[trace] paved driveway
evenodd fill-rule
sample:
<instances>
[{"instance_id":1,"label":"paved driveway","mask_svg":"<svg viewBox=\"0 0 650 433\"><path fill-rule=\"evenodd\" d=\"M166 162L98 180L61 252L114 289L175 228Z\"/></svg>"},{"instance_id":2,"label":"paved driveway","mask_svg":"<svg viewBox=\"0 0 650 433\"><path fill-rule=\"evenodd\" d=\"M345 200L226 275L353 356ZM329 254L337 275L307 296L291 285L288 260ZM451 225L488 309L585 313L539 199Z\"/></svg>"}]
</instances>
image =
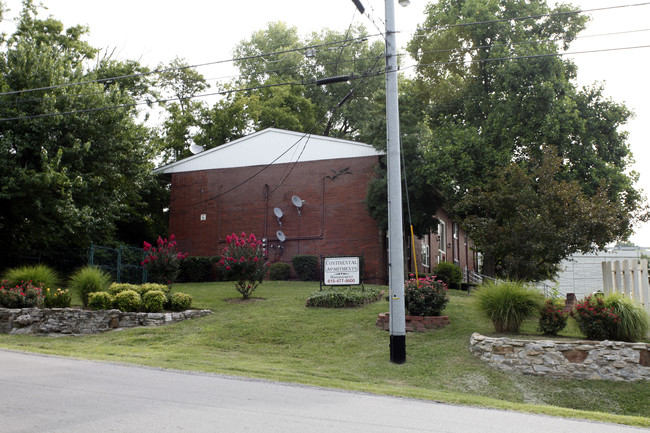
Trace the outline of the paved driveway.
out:
<instances>
[{"instance_id":1,"label":"paved driveway","mask_svg":"<svg viewBox=\"0 0 650 433\"><path fill-rule=\"evenodd\" d=\"M266 432L299 433L365 432L369 433L398 432L434 432L457 433L481 432L516 433L608 433L649 431L628 427L436 403L432 402L318 388L205 374L180 372L27 354L0 350L0 431L4 433L43 432L80 433L120 432Z\"/></svg>"}]
</instances>

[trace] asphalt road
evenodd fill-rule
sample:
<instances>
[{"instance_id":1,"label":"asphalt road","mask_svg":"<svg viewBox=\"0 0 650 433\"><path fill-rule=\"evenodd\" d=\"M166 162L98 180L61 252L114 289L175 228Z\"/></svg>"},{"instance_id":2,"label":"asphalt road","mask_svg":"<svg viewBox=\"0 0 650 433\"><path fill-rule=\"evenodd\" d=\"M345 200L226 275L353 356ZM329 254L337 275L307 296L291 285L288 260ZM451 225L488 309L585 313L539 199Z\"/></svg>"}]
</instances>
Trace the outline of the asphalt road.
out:
<instances>
[{"instance_id":1,"label":"asphalt road","mask_svg":"<svg viewBox=\"0 0 650 433\"><path fill-rule=\"evenodd\" d=\"M138 367L29 354L0 350L0 433L24 433L59 432L63 433L114 432L261 432L304 433L363 432L371 433L398 432L434 432L457 433L481 432L516 433L592 433L645 432L649 430L622 426L436 403L432 402L230 377Z\"/></svg>"}]
</instances>

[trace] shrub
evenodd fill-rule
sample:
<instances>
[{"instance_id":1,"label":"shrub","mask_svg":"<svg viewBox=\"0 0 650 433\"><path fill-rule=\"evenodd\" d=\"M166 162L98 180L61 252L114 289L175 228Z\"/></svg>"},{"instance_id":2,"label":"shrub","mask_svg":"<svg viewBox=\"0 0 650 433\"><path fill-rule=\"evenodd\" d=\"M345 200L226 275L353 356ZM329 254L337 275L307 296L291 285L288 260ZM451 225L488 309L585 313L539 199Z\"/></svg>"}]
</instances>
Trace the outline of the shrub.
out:
<instances>
[{"instance_id":1,"label":"shrub","mask_svg":"<svg viewBox=\"0 0 650 433\"><path fill-rule=\"evenodd\" d=\"M499 281L485 283L480 286L477 293L477 306L492 322L497 332L508 333L517 333L522 322L527 318L538 312L543 302L543 297L541 293L533 289L528 287L522 282L505 281Z\"/></svg>"},{"instance_id":2,"label":"shrub","mask_svg":"<svg viewBox=\"0 0 650 433\"><path fill-rule=\"evenodd\" d=\"M143 244L146 256L142 264L147 270L147 278L153 282L170 285L170 286L175 282L180 270L180 261L184 260L189 254L178 252L174 235L172 234L169 239L163 239L159 236L157 240L157 248L145 241Z\"/></svg>"},{"instance_id":3,"label":"shrub","mask_svg":"<svg viewBox=\"0 0 650 433\"><path fill-rule=\"evenodd\" d=\"M434 272L438 279L444 282L449 288L456 289L460 289L462 281L462 271L459 266L449 262L440 262L435 268Z\"/></svg>"},{"instance_id":4,"label":"shrub","mask_svg":"<svg viewBox=\"0 0 650 433\"><path fill-rule=\"evenodd\" d=\"M192 299L190 295L183 293L174 293L171 297L170 304L172 311L183 311L188 309L191 307Z\"/></svg>"},{"instance_id":5,"label":"shrub","mask_svg":"<svg viewBox=\"0 0 650 433\"><path fill-rule=\"evenodd\" d=\"M605 307L611 308L613 312L620 320L620 324L615 327L611 337L617 340L633 342L643 339L648 333L650 326L650 319L640 303L619 293L613 293L604 298Z\"/></svg>"},{"instance_id":6,"label":"shrub","mask_svg":"<svg viewBox=\"0 0 650 433\"><path fill-rule=\"evenodd\" d=\"M93 310L110 310L113 306L113 299L111 295L107 292L94 292L88 294L88 306Z\"/></svg>"},{"instance_id":7,"label":"shrub","mask_svg":"<svg viewBox=\"0 0 650 433\"><path fill-rule=\"evenodd\" d=\"M142 296L151 291L158 291L162 292L166 296L168 296L170 292L170 287L166 285L162 284L152 283L146 283L136 287L136 291Z\"/></svg>"},{"instance_id":8,"label":"shrub","mask_svg":"<svg viewBox=\"0 0 650 433\"><path fill-rule=\"evenodd\" d=\"M445 283L432 277L418 278L420 279L411 278L404 283L404 299L406 309L410 315L417 316L439 316L446 306L449 300Z\"/></svg>"},{"instance_id":9,"label":"shrub","mask_svg":"<svg viewBox=\"0 0 650 433\"><path fill-rule=\"evenodd\" d=\"M55 291L48 288L44 291L43 305L47 308L65 308L70 307L71 301L71 295L68 290L62 290L58 287Z\"/></svg>"},{"instance_id":10,"label":"shrub","mask_svg":"<svg viewBox=\"0 0 650 433\"><path fill-rule=\"evenodd\" d=\"M291 274L291 268L289 264L281 262L277 262L270 266L269 273L269 279L276 281L285 281L289 279Z\"/></svg>"},{"instance_id":11,"label":"shrub","mask_svg":"<svg viewBox=\"0 0 650 433\"><path fill-rule=\"evenodd\" d=\"M547 299L540 311L540 317L538 330L545 335L555 336L566 327L569 314L564 311L564 305L555 302L551 299Z\"/></svg>"},{"instance_id":12,"label":"shrub","mask_svg":"<svg viewBox=\"0 0 650 433\"><path fill-rule=\"evenodd\" d=\"M576 321L581 332L590 340L599 340L612 339L615 332L615 329L621 322L620 318L614 313L613 308L606 307L602 296L592 296L590 295L575 305L571 313Z\"/></svg>"},{"instance_id":13,"label":"shrub","mask_svg":"<svg viewBox=\"0 0 650 433\"><path fill-rule=\"evenodd\" d=\"M230 272L231 277L235 282L235 287L238 292L241 293L244 299L248 299L253 292L262 282L268 268L268 261L262 246L262 242L256 239L254 234L247 235L243 231L239 237L234 233L226 237L227 246L224 248L223 257L217 264L217 266Z\"/></svg>"},{"instance_id":14,"label":"shrub","mask_svg":"<svg viewBox=\"0 0 650 433\"><path fill-rule=\"evenodd\" d=\"M213 268L214 264L219 261L220 257L208 256L194 256L186 258L180 262L178 281L185 282L205 282L213 280L215 277Z\"/></svg>"},{"instance_id":15,"label":"shrub","mask_svg":"<svg viewBox=\"0 0 650 433\"><path fill-rule=\"evenodd\" d=\"M40 265L24 266L10 269L4 274L3 279L15 282L31 282L36 286L43 288L53 288L59 286L60 280L59 276L55 270L43 264L38 264Z\"/></svg>"},{"instance_id":16,"label":"shrub","mask_svg":"<svg viewBox=\"0 0 650 433\"><path fill-rule=\"evenodd\" d=\"M344 289L340 289L324 290L312 293L305 303L307 307L341 308L350 307L357 307L380 300L383 296L384 292L376 289L367 289L363 290L358 288L348 288Z\"/></svg>"},{"instance_id":17,"label":"shrub","mask_svg":"<svg viewBox=\"0 0 650 433\"><path fill-rule=\"evenodd\" d=\"M296 255L292 257L292 265L295 272L298 277L301 281L313 281L318 280L318 257L313 255Z\"/></svg>"},{"instance_id":18,"label":"shrub","mask_svg":"<svg viewBox=\"0 0 650 433\"><path fill-rule=\"evenodd\" d=\"M135 291L131 290L127 290L118 293L114 296L113 301L113 306L121 311L126 312L131 312L140 310L142 301L141 300L141 296Z\"/></svg>"},{"instance_id":19,"label":"shrub","mask_svg":"<svg viewBox=\"0 0 650 433\"><path fill-rule=\"evenodd\" d=\"M108 291L109 293L114 296L124 291L134 291L140 294L140 286L132 284L126 283L113 283L109 286Z\"/></svg>"},{"instance_id":20,"label":"shrub","mask_svg":"<svg viewBox=\"0 0 650 433\"><path fill-rule=\"evenodd\" d=\"M83 306L87 308L88 300L88 294L92 292L96 292L105 290L109 286L111 278L109 274L103 270L99 268L91 266L87 266L77 270L70 279L69 287L78 293L82 301Z\"/></svg>"},{"instance_id":21,"label":"shrub","mask_svg":"<svg viewBox=\"0 0 650 433\"><path fill-rule=\"evenodd\" d=\"M148 291L142 295L142 306L145 312L159 312L163 310L167 299L166 295L161 291L151 290L153 291Z\"/></svg>"},{"instance_id":22,"label":"shrub","mask_svg":"<svg viewBox=\"0 0 650 433\"><path fill-rule=\"evenodd\" d=\"M25 308L36 307L41 303L43 298L42 289L31 282L23 282L16 284L10 281L4 280L0 285L0 306L8 308Z\"/></svg>"}]
</instances>

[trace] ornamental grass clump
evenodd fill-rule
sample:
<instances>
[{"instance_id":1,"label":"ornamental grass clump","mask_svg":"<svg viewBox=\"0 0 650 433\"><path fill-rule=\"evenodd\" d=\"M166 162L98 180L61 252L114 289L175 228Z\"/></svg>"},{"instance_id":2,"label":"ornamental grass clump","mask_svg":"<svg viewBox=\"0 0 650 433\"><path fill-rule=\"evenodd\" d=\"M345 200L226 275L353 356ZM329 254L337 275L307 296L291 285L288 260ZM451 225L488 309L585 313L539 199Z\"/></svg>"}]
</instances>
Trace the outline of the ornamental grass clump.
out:
<instances>
[{"instance_id":1,"label":"ornamental grass clump","mask_svg":"<svg viewBox=\"0 0 650 433\"><path fill-rule=\"evenodd\" d=\"M631 298L619 293L613 293L606 296L604 300L605 307L610 308L615 315L620 319L620 323L614 327L611 337L616 340L632 342L636 342L641 340L647 336L650 328L650 318L640 303Z\"/></svg>"},{"instance_id":2,"label":"ornamental grass clump","mask_svg":"<svg viewBox=\"0 0 650 433\"><path fill-rule=\"evenodd\" d=\"M111 276L105 271L100 268L92 266L87 266L77 270L70 278L69 287L78 293L84 307L88 307L88 293L103 291L107 289L111 282Z\"/></svg>"},{"instance_id":3,"label":"ornamental grass clump","mask_svg":"<svg viewBox=\"0 0 650 433\"><path fill-rule=\"evenodd\" d=\"M621 320L616 314L613 308L606 306L602 296L594 296L590 295L575 305L571 313L576 321L581 332L590 340L600 340L613 339L616 332L616 328L620 325Z\"/></svg>"},{"instance_id":4,"label":"ornamental grass clump","mask_svg":"<svg viewBox=\"0 0 650 433\"><path fill-rule=\"evenodd\" d=\"M411 274L411 278L404 283L404 293L405 307L409 315L416 316L439 316L446 306L449 301L446 284L432 276L416 279Z\"/></svg>"},{"instance_id":5,"label":"ornamental grass clump","mask_svg":"<svg viewBox=\"0 0 650 433\"><path fill-rule=\"evenodd\" d=\"M169 239L164 239L159 236L157 240L157 246L153 246L146 241L143 243L146 256L141 264L147 270L147 277L149 281L170 286L176 281L180 271L180 262L189 256L187 253L183 253L177 250L177 245L173 233Z\"/></svg>"},{"instance_id":6,"label":"ornamental grass clump","mask_svg":"<svg viewBox=\"0 0 650 433\"><path fill-rule=\"evenodd\" d=\"M262 282L268 269L268 260L261 241L257 240L254 234L248 235L243 231L239 237L234 233L226 237L226 246L223 251L223 258L217 263L217 267L224 269L229 273L231 280L235 281L235 287L238 292L241 293L244 299L248 299L255 290Z\"/></svg>"},{"instance_id":7,"label":"ornamental grass clump","mask_svg":"<svg viewBox=\"0 0 650 433\"><path fill-rule=\"evenodd\" d=\"M477 306L492 322L496 332L503 333L518 333L521 323L538 312L543 302L543 295L536 290L528 287L523 282L509 281L493 281L482 284L478 289L477 295Z\"/></svg>"},{"instance_id":8,"label":"ornamental grass clump","mask_svg":"<svg viewBox=\"0 0 650 433\"><path fill-rule=\"evenodd\" d=\"M7 270L3 277L4 280L16 282L31 282L36 286L43 288L53 288L59 286L60 280L58 273L51 268L42 264L37 265L24 266Z\"/></svg>"},{"instance_id":9,"label":"ornamental grass clump","mask_svg":"<svg viewBox=\"0 0 650 433\"><path fill-rule=\"evenodd\" d=\"M544 335L555 336L566 327L569 315L569 313L564 311L564 305L558 303L552 299L547 299L546 301L540 310L540 317L538 330L544 334Z\"/></svg>"}]
</instances>

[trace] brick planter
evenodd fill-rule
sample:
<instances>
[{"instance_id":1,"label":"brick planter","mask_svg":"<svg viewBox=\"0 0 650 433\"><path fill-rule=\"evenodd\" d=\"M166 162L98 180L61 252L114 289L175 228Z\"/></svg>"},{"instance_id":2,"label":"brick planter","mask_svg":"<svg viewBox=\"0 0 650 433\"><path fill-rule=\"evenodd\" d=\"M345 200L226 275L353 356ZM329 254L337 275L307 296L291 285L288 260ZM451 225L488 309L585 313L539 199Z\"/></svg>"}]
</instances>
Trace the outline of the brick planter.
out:
<instances>
[{"instance_id":1,"label":"brick planter","mask_svg":"<svg viewBox=\"0 0 650 433\"><path fill-rule=\"evenodd\" d=\"M413 316L405 315L405 321L406 331L415 332L424 332L442 328L450 324L449 316ZM377 319L376 326L384 330L389 330L389 313L380 313Z\"/></svg>"}]
</instances>

